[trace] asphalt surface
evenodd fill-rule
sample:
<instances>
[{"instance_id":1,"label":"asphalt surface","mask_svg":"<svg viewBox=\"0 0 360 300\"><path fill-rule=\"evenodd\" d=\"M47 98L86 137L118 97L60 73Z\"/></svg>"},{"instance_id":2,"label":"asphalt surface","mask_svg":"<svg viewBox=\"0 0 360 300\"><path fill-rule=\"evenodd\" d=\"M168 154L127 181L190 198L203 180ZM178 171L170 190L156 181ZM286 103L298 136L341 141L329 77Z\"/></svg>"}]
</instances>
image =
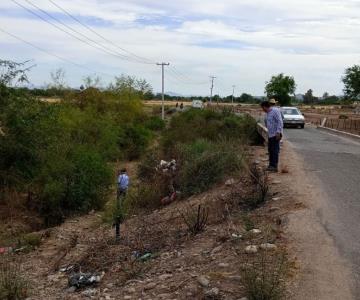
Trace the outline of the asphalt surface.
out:
<instances>
[{"instance_id":1,"label":"asphalt surface","mask_svg":"<svg viewBox=\"0 0 360 300\"><path fill-rule=\"evenodd\" d=\"M285 129L285 138L290 142L294 149L304 160L306 170L310 176L315 176L319 179L320 185L326 196L324 207L320 207L317 212L321 220L322 224L335 241L340 253L347 261L351 267L355 282L354 291L356 299L360 299L360 141L355 141L347 138L336 136L311 127L303 129Z\"/></svg>"}]
</instances>

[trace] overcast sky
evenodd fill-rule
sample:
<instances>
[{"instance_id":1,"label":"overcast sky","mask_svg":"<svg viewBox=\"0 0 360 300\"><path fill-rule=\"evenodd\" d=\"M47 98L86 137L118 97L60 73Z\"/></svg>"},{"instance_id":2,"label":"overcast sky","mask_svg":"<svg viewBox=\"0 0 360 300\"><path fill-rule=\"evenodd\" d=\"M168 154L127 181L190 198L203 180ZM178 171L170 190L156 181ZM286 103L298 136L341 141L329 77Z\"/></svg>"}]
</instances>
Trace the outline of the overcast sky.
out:
<instances>
[{"instance_id":1,"label":"overcast sky","mask_svg":"<svg viewBox=\"0 0 360 300\"><path fill-rule=\"evenodd\" d=\"M273 75L281 72L294 76L297 83L297 93L304 93L311 87L316 95L321 95L326 91L332 94L342 94L341 77L346 67L360 63L360 0L181 0L153 1L139 0L52 0L100 34L126 50L154 62L171 62L167 69L165 90L184 94L209 95L209 75L215 75L215 93L228 96L232 91L232 85L236 85L236 94L246 92L256 95L263 95L265 82ZM161 75L159 66L128 61L93 48L51 26L9 0L0 0L0 28L47 51L85 67L81 68L44 53L0 31L0 58L18 61L33 59L36 66L30 73L31 82L38 86L50 81L49 73L59 67L65 69L67 83L74 87L80 86L82 78L86 75L98 72L105 85L111 80L111 76L123 73L144 78L151 83L155 91L161 91ZM47 0L30 0L35 4L62 22L93 40L103 44L106 49L122 55L130 56L84 28ZM15 0L21 4L36 11L26 0ZM42 17L55 23L49 16L37 11Z\"/></svg>"}]
</instances>

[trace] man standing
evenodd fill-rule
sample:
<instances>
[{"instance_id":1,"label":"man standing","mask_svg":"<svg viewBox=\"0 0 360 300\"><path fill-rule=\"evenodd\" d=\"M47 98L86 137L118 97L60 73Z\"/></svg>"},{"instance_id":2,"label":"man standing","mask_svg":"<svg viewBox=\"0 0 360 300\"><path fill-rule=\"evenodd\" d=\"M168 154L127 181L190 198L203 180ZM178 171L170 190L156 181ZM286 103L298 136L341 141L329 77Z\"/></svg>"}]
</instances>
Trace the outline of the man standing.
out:
<instances>
[{"instance_id":1,"label":"man standing","mask_svg":"<svg viewBox=\"0 0 360 300\"><path fill-rule=\"evenodd\" d=\"M269 167L266 169L271 172L278 172L278 167L280 148L280 142L282 138L283 132L283 121L282 116L280 110L271 106L269 101L263 101L261 104L262 109L266 114L266 126L268 130L268 141L269 163Z\"/></svg>"},{"instance_id":2,"label":"man standing","mask_svg":"<svg viewBox=\"0 0 360 300\"><path fill-rule=\"evenodd\" d=\"M129 183L129 177L126 169L122 169L119 173L117 181L117 190L116 209L114 222L115 228L115 235L116 241L120 241L120 224L122 221L124 216L123 215L123 210L122 201L124 196L125 198L128 189Z\"/></svg>"},{"instance_id":3,"label":"man standing","mask_svg":"<svg viewBox=\"0 0 360 300\"><path fill-rule=\"evenodd\" d=\"M125 196L128 189L129 183L129 177L127 173L127 171L125 168L121 170L118 177L118 188L117 190L118 192L117 195L119 199L121 196Z\"/></svg>"}]
</instances>

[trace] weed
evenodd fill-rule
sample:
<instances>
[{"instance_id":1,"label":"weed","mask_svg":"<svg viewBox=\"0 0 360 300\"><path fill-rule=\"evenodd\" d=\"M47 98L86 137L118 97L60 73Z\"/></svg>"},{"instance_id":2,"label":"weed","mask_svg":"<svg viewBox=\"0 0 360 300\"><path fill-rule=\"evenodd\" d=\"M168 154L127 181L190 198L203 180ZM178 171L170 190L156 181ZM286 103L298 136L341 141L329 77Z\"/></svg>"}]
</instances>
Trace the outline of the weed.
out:
<instances>
[{"instance_id":1,"label":"weed","mask_svg":"<svg viewBox=\"0 0 360 300\"><path fill-rule=\"evenodd\" d=\"M209 211L208 213L208 208L204 207L201 207L201 205L199 205L197 211L192 210L188 209L186 213L186 215L180 212L181 215L188 229L191 234L195 235L203 231L205 231L204 230L207 224L208 218Z\"/></svg>"},{"instance_id":2,"label":"weed","mask_svg":"<svg viewBox=\"0 0 360 300\"><path fill-rule=\"evenodd\" d=\"M254 184L254 186L253 191L251 195L245 199L245 203L248 207L253 209L256 208L266 202L269 192L269 186L268 177L266 171L262 170L260 170L254 163L249 169L250 176Z\"/></svg>"},{"instance_id":3,"label":"weed","mask_svg":"<svg viewBox=\"0 0 360 300\"><path fill-rule=\"evenodd\" d=\"M256 261L246 264L242 272L242 282L246 291L246 295L249 300L278 300L284 298L285 290L285 283L284 281L287 269L286 262L286 257L284 253L275 254L274 256L270 255L268 251L261 252L260 261Z\"/></svg>"},{"instance_id":4,"label":"weed","mask_svg":"<svg viewBox=\"0 0 360 300\"><path fill-rule=\"evenodd\" d=\"M29 286L25 279L21 275L20 266L13 262L3 260L0 263L0 299L7 300L18 300L25 299L28 295Z\"/></svg>"},{"instance_id":5,"label":"weed","mask_svg":"<svg viewBox=\"0 0 360 300\"><path fill-rule=\"evenodd\" d=\"M34 248L39 247L41 243L41 238L42 238L41 234L31 233L30 233L23 236L23 242L28 245Z\"/></svg>"},{"instance_id":6,"label":"weed","mask_svg":"<svg viewBox=\"0 0 360 300\"><path fill-rule=\"evenodd\" d=\"M244 214L242 217L243 224L246 231L249 231L255 228L255 224L254 223L250 217L248 215Z\"/></svg>"}]
</instances>

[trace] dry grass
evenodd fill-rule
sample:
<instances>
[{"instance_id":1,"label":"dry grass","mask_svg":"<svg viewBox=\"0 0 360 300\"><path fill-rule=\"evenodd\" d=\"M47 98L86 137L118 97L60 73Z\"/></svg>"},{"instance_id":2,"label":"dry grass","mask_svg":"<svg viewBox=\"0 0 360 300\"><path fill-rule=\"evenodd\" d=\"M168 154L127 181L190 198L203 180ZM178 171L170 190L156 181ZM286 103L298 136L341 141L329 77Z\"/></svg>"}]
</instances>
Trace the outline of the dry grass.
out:
<instances>
[{"instance_id":1,"label":"dry grass","mask_svg":"<svg viewBox=\"0 0 360 300\"><path fill-rule=\"evenodd\" d=\"M21 275L20 265L14 262L7 260L3 258L0 262L0 299L5 300L21 300L27 298L29 291L29 287L28 283Z\"/></svg>"}]
</instances>

